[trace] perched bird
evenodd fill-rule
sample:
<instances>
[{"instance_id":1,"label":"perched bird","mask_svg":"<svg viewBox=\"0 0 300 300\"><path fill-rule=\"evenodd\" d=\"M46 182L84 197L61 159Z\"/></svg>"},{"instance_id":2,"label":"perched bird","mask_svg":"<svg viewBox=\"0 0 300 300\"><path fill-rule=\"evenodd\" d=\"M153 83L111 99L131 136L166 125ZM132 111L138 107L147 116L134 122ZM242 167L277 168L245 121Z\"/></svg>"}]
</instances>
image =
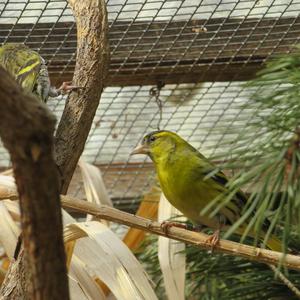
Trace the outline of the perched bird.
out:
<instances>
[{"instance_id":1,"label":"perched bird","mask_svg":"<svg viewBox=\"0 0 300 300\"><path fill-rule=\"evenodd\" d=\"M210 212L204 215L201 213L207 204L226 193L228 180L222 172L213 172L217 167L212 163L187 142L173 132L161 130L152 132L146 135L142 140L141 144L136 147L131 154L145 154L149 156L154 163L162 190L168 201L196 225L204 225L216 230L209 240L213 246L218 242L220 230L225 228L231 225L240 218L243 209L248 199L242 191L238 191L233 197L230 202L226 203L215 217L209 217ZM281 251L281 243L275 236L271 236L267 242L267 246L274 251ZM247 224L240 226L236 233L243 234ZM264 224L263 230L268 229L268 224ZM261 234L262 241L264 237L264 231Z\"/></svg>"},{"instance_id":2,"label":"perched bird","mask_svg":"<svg viewBox=\"0 0 300 300\"><path fill-rule=\"evenodd\" d=\"M38 96L38 98L45 102L47 101L48 97L56 97L66 92L77 88L78 87L72 86L70 82L64 82L59 89L51 86L47 66L45 60L35 51L23 44L19 43L8 43L0 47L0 65L10 73L26 92L32 93Z\"/></svg>"}]
</instances>

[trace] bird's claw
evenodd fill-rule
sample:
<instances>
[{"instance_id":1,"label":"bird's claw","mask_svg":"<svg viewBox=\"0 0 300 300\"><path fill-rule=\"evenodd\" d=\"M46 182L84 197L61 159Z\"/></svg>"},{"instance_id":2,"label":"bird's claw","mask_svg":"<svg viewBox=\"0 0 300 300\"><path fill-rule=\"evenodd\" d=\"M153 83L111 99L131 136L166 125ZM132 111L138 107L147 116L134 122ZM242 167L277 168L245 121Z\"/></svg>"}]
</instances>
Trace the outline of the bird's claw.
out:
<instances>
[{"instance_id":1,"label":"bird's claw","mask_svg":"<svg viewBox=\"0 0 300 300\"><path fill-rule=\"evenodd\" d=\"M66 81L68 82L63 82L61 86L58 89L59 92L64 95L64 94L68 94L66 93L73 91L77 91L81 89L83 89L83 87L76 86L72 85L72 82L70 81Z\"/></svg>"},{"instance_id":2,"label":"bird's claw","mask_svg":"<svg viewBox=\"0 0 300 300\"><path fill-rule=\"evenodd\" d=\"M180 228L187 229L187 225L185 224L180 223L176 222L163 221L161 224L161 228L167 236L169 229L169 228L174 227Z\"/></svg>"},{"instance_id":3,"label":"bird's claw","mask_svg":"<svg viewBox=\"0 0 300 300\"><path fill-rule=\"evenodd\" d=\"M213 234L208 237L206 241L211 245L211 251L212 253L214 249L217 244L219 243L220 239L220 230L216 230Z\"/></svg>"}]
</instances>

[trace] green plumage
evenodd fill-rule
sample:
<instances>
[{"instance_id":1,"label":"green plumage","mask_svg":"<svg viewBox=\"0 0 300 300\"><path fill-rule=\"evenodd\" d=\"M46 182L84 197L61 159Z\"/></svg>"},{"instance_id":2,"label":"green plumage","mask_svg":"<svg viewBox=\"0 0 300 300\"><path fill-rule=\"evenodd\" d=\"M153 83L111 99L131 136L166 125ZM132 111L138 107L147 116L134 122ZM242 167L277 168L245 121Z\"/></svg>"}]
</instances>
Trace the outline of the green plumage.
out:
<instances>
[{"instance_id":1,"label":"green plumage","mask_svg":"<svg viewBox=\"0 0 300 300\"><path fill-rule=\"evenodd\" d=\"M54 97L58 96L56 89L51 87L47 68L45 60L35 51L34 51L23 44L15 43L8 43L0 47L0 65L6 69L24 89L24 91L37 95L42 101L46 102L49 96Z\"/></svg>"},{"instance_id":2,"label":"green plumage","mask_svg":"<svg viewBox=\"0 0 300 300\"><path fill-rule=\"evenodd\" d=\"M203 209L216 198L226 194L227 190L227 177L221 172L216 172L216 167L193 147L176 134L168 131L156 131L145 136L140 146L132 154L142 153L149 155L154 163L161 187L168 201L194 223L204 225L214 229L226 228L236 222L241 216L242 210L248 200L242 191L238 191L229 202L224 205L215 217L210 217L211 209L207 214L202 214ZM281 251L281 245L279 240L272 236L268 241L268 245L271 249ZM236 233L242 234L245 228L243 225ZM265 229L269 224L264 224Z\"/></svg>"}]
</instances>

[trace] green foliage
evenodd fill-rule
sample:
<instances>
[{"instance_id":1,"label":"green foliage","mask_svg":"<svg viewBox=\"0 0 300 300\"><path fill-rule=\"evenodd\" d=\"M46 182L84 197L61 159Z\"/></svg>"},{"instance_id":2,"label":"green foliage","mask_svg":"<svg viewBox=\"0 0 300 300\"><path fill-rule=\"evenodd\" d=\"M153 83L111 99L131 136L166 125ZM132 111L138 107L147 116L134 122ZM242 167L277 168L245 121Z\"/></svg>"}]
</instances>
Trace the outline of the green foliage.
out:
<instances>
[{"instance_id":1,"label":"green foliage","mask_svg":"<svg viewBox=\"0 0 300 300\"><path fill-rule=\"evenodd\" d=\"M266 222L270 222L264 242L265 243L272 232L278 228L282 228L283 249L285 252L293 230L300 234L300 184L299 180L300 170L300 123L300 47L297 47L296 52L269 62L264 70L259 73L256 79L246 84L245 89L251 94L248 102L239 107L243 113L240 120L232 120L232 127L228 129L236 134L234 138L226 141L226 149L218 158L222 158L225 162L221 168L234 170L234 175L228 184L230 192L224 197L215 199L211 206L215 205L217 209L212 213L215 214L229 201L234 193L240 189L248 190L251 195L247 204L244 208L242 217L227 231L226 237L232 234L241 224L245 224L245 219L250 221L243 236L243 240L251 230L256 233L256 243L258 243L259 233Z\"/></svg>"},{"instance_id":2,"label":"green foliage","mask_svg":"<svg viewBox=\"0 0 300 300\"><path fill-rule=\"evenodd\" d=\"M219 254L212 254L187 244L186 253L187 266L186 279L186 299L193 300L244 300L242 299L257 300L262 299L269 300L290 299L288 300L298 299L293 293L280 279L276 278L273 271L266 265L248 261L239 257L235 257ZM166 299L163 287L162 275L159 267L157 251L157 237L149 236L143 252L138 255L139 260L142 261L147 271L154 283L159 299ZM300 272L290 271L285 274L299 289L300 285Z\"/></svg>"}]
</instances>

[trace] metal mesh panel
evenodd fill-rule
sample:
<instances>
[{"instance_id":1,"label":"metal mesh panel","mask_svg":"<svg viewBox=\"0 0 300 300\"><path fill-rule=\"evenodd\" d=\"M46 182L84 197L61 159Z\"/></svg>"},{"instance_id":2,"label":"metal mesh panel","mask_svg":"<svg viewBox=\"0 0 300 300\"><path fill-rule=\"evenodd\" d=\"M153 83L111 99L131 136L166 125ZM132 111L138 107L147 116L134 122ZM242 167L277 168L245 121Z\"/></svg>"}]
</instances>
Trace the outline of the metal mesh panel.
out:
<instances>
[{"instance_id":1,"label":"metal mesh panel","mask_svg":"<svg viewBox=\"0 0 300 300\"><path fill-rule=\"evenodd\" d=\"M228 130L224 130L229 136L231 123L223 122L244 113L237 108L237 104L247 100L247 92L243 86L243 81L253 78L254 74L261 69L265 61L273 55L287 53L298 43L300 30L300 20L298 16L300 1L266 0L257 1L177 0L108 0L107 5L110 29L109 36L111 51L111 63L107 85L102 97L83 155L86 160L100 167L103 172L105 183L115 202L122 207L129 209L134 208L137 201L153 182L154 178L153 167L149 161L141 156L129 157L130 151L146 132L156 129L159 118L158 108L153 97L149 96L149 90L160 81L167 84L162 88L160 98L163 103L163 117L160 127L176 131L207 155L213 154L218 150L216 146L226 138L225 134L215 134L214 129L218 125L226 126ZM0 0L0 43L13 42L23 42L40 53L48 62L51 79L54 84L71 79L75 63L76 39L76 24L66 1L32 0L5 1ZM60 118L64 105L64 99L49 100L49 106ZM2 146L0 150L0 167L7 167L10 159ZM71 192L78 196L82 195L80 180L71 188Z\"/></svg>"}]
</instances>

